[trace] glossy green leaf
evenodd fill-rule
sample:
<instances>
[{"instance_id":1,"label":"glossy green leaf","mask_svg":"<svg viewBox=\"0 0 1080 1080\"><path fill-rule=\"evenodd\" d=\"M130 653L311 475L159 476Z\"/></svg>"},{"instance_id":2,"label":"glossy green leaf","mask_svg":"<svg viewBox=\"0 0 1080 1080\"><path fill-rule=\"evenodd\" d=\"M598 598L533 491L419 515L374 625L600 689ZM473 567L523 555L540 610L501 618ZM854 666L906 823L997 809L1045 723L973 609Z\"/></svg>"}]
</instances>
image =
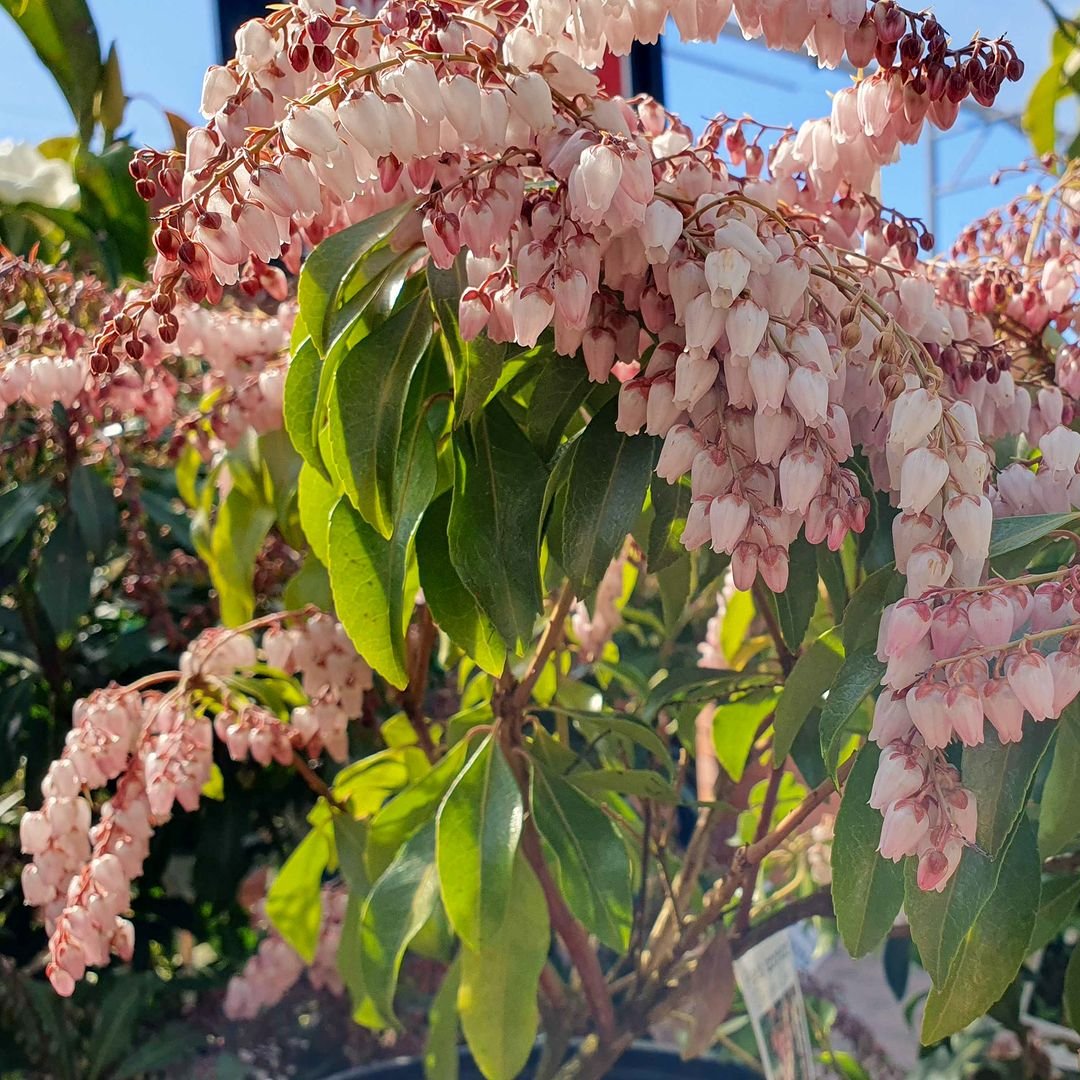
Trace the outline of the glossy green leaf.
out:
<instances>
[{"instance_id":1,"label":"glossy green leaf","mask_svg":"<svg viewBox=\"0 0 1080 1080\"><path fill-rule=\"evenodd\" d=\"M396 495L402 488L398 469L406 407L411 380L427 348L432 334L431 308L422 297L411 302L357 344L339 366L330 400L330 439L335 468L350 498L367 522L385 539L394 532Z\"/></svg>"},{"instance_id":2,"label":"glossy green leaf","mask_svg":"<svg viewBox=\"0 0 1080 1080\"><path fill-rule=\"evenodd\" d=\"M803 641L818 599L818 581L817 560L815 549L800 535L789 547L789 574L787 586L783 592L774 594L780 627L785 642L790 649L797 650Z\"/></svg>"},{"instance_id":3,"label":"glossy green leaf","mask_svg":"<svg viewBox=\"0 0 1080 1080\"><path fill-rule=\"evenodd\" d=\"M403 446L399 461L402 466L398 476L403 493L400 508L396 515L397 525L391 539L384 539L345 498L333 510L329 534L329 570L336 611L356 647L370 664L393 685L403 690L408 680L405 634L412 612L412 594L406 586L414 537L436 481L437 464L434 445L429 432L416 440L416 452L403 462L400 458L412 449Z\"/></svg>"},{"instance_id":4,"label":"glossy green leaf","mask_svg":"<svg viewBox=\"0 0 1080 1080\"><path fill-rule=\"evenodd\" d=\"M1038 829L1039 848L1044 857L1062 852L1080 832L1080 701L1075 701L1066 707L1056 725L1057 735L1051 764L1041 795ZM1034 733L1029 729L1025 731L1025 741Z\"/></svg>"},{"instance_id":5,"label":"glossy green leaf","mask_svg":"<svg viewBox=\"0 0 1080 1080\"><path fill-rule=\"evenodd\" d=\"M1075 912L1080 898L1080 877L1043 877L1039 908L1036 915L1036 920L1028 946L1028 954L1035 952L1043 948L1060 933Z\"/></svg>"},{"instance_id":6,"label":"glossy green leaf","mask_svg":"<svg viewBox=\"0 0 1080 1080\"><path fill-rule=\"evenodd\" d=\"M885 665L878 661L871 645L861 647L846 657L829 690L819 723L822 755L829 772L834 773L839 763L839 754L850 736L864 729L858 722L857 711L864 700L879 686Z\"/></svg>"},{"instance_id":7,"label":"glossy green leaf","mask_svg":"<svg viewBox=\"0 0 1080 1080\"><path fill-rule=\"evenodd\" d=\"M921 1037L924 1044L930 1044L958 1031L982 1015L996 1003L1012 982L1025 958L1039 902L1040 882L1040 862L1033 829L1026 820L1021 820L998 857L993 885L977 915L964 930L946 977L935 982L926 1003Z\"/></svg>"},{"instance_id":8,"label":"glossy green leaf","mask_svg":"<svg viewBox=\"0 0 1080 1080\"><path fill-rule=\"evenodd\" d=\"M312 829L298 845L277 873L267 894L265 906L267 916L283 939L309 964L313 961L318 942L322 908L321 903L322 879L330 858L330 850L327 838L319 829Z\"/></svg>"},{"instance_id":9,"label":"glossy green leaf","mask_svg":"<svg viewBox=\"0 0 1080 1080\"><path fill-rule=\"evenodd\" d=\"M365 858L369 873L375 877L382 873L405 842L428 820L433 817L446 792L465 764L469 744L463 740L454 747L426 773L392 798L374 815L369 824Z\"/></svg>"},{"instance_id":10,"label":"glossy green leaf","mask_svg":"<svg viewBox=\"0 0 1080 1080\"><path fill-rule=\"evenodd\" d=\"M482 409L497 385L508 353L507 343L494 343L483 333L471 341L461 339L458 317L459 299L469 286L465 266L464 250L452 267L442 271L429 262L427 272L429 289L442 332L440 341L453 374L455 427L470 420Z\"/></svg>"},{"instance_id":11,"label":"glossy green leaf","mask_svg":"<svg viewBox=\"0 0 1080 1080\"><path fill-rule=\"evenodd\" d=\"M333 814L332 821L338 865L351 893L364 897L369 893L370 881L365 862L368 827L365 822L357 820L344 812Z\"/></svg>"},{"instance_id":12,"label":"glossy green leaf","mask_svg":"<svg viewBox=\"0 0 1080 1080\"><path fill-rule=\"evenodd\" d=\"M34 581L35 593L54 633L58 635L72 631L81 617L89 610L91 602L92 569L85 543L79 533L74 517L69 514L61 518L50 535L41 554Z\"/></svg>"},{"instance_id":13,"label":"glossy green leaf","mask_svg":"<svg viewBox=\"0 0 1080 1080\"><path fill-rule=\"evenodd\" d=\"M788 755L803 724L812 711L820 706L822 696L830 687L843 662L843 647L834 629L813 642L799 659L785 681L781 697L777 703L774 721L774 759L780 762Z\"/></svg>"},{"instance_id":14,"label":"glossy green leaf","mask_svg":"<svg viewBox=\"0 0 1080 1080\"><path fill-rule=\"evenodd\" d=\"M649 530L646 551L647 565L650 573L657 573L665 569L687 554L681 539L691 501L691 489L683 483L669 484L654 474L650 481L653 515Z\"/></svg>"},{"instance_id":15,"label":"glossy green leaf","mask_svg":"<svg viewBox=\"0 0 1080 1080\"><path fill-rule=\"evenodd\" d=\"M1003 851L993 860L969 847L964 852L958 867L941 892L924 892L918 888L916 880L916 860L909 860L905 870L905 907L913 938L924 966L936 986L943 986L967 932L978 920L983 907L998 887L999 879L1006 859ZM1021 818L1017 832L1027 835L1028 824ZM1031 905L1032 918L1038 905L1038 894ZM1032 878L1038 884L1039 872L1037 865ZM1026 841L1021 840L1019 848L1025 847Z\"/></svg>"},{"instance_id":16,"label":"glossy green leaf","mask_svg":"<svg viewBox=\"0 0 1080 1080\"><path fill-rule=\"evenodd\" d=\"M111 1068L131 1050L135 1038L136 1024L152 993L147 974L129 972L112 980L100 1003L89 1042L90 1052L85 1080L99 1080L111 1072Z\"/></svg>"},{"instance_id":17,"label":"glossy green leaf","mask_svg":"<svg viewBox=\"0 0 1080 1080\"><path fill-rule=\"evenodd\" d=\"M994 857L1012 832L1018 818L1023 812L1038 769L1055 733L1055 724L1033 724L1026 730L1021 741L1002 745L995 731L987 724L984 744L963 749L961 768L964 786L974 793L978 813L976 843L990 856Z\"/></svg>"},{"instance_id":18,"label":"glossy green leaf","mask_svg":"<svg viewBox=\"0 0 1080 1080\"><path fill-rule=\"evenodd\" d=\"M297 452L301 455L308 466L326 476L326 469L317 440L316 405L323 361L313 342L308 336L293 353L286 376L283 411L285 428Z\"/></svg>"},{"instance_id":19,"label":"glossy green leaf","mask_svg":"<svg viewBox=\"0 0 1080 1080\"><path fill-rule=\"evenodd\" d=\"M537 540L546 476L544 466L521 431L499 403L494 401L472 423L454 434L456 468L448 534L451 560L462 581L510 647L519 652L532 637L534 622L542 607Z\"/></svg>"},{"instance_id":20,"label":"glossy green leaf","mask_svg":"<svg viewBox=\"0 0 1080 1080\"><path fill-rule=\"evenodd\" d=\"M904 900L904 877L902 864L884 859L877 851L882 825L881 813L867 805L877 768L879 755L877 745L867 743L860 751L845 785L841 804L836 819L832 853L832 894L838 929L849 954L854 957L863 956L876 948L889 932Z\"/></svg>"},{"instance_id":21,"label":"glossy green leaf","mask_svg":"<svg viewBox=\"0 0 1080 1080\"><path fill-rule=\"evenodd\" d=\"M457 1002L461 977L461 955L455 957L446 972L429 1010L427 1020L428 1031L424 1049L423 1062L425 1080L458 1080L460 1059L458 1044L460 1024Z\"/></svg>"},{"instance_id":22,"label":"glossy green leaf","mask_svg":"<svg viewBox=\"0 0 1080 1080\"><path fill-rule=\"evenodd\" d=\"M904 589L904 578L890 565L880 569L869 575L851 597L843 616L842 633L845 650L850 654L863 646L875 644L881 615L885 607L902 597Z\"/></svg>"},{"instance_id":23,"label":"glossy green leaf","mask_svg":"<svg viewBox=\"0 0 1080 1080\"><path fill-rule=\"evenodd\" d=\"M81 147L74 160L74 176L80 188L80 217L89 224L99 242L110 278L117 280L122 276L143 277L146 271L146 262L151 252L149 216L146 203L138 195L128 170L135 149L127 142L118 142L96 153Z\"/></svg>"},{"instance_id":24,"label":"glossy green leaf","mask_svg":"<svg viewBox=\"0 0 1080 1080\"><path fill-rule=\"evenodd\" d=\"M1066 969L1062 997L1062 1002L1064 1017L1074 1031L1080 1032L1080 947L1074 946Z\"/></svg>"},{"instance_id":25,"label":"glossy green leaf","mask_svg":"<svg viewBox=\"0 0 1080 1080\"><path fill-rule=\"evenodd\" d=\"M329 563L329 533L332 514L342 495L337 488L326 480L322 474L305 461L301 469L298 484L298 508L302 531L316 558L325 565Z\"/></svg>"},{"instance_id":26,"label":"glossy green leaf","mask_svg":"<svg viewBox=\"0 0 1080 1080\"><path fill-rule=\"evenodd\" d=\"M524 807L521 792L502 750L489 735L454 781L438 810L436 851L440 886L445 909L454 929L470 949L478 949L497 938L510 902L514 860L523 827Z\"/></svg>"},{"instance_id":27,"label":"glossy green leaf","mask_svg":"<svg viewBox=\"0 0 1080 1080\"><path fill-rule=\"evenodd\" d=\"M656 772L648 769L624 769L610 766L597 769L578 769L567 774L566 779L576 788L584 792L595 794L612 793L630 795L669 805L677 804L680 800L672 783Z\"/></svg>"},{"instance_id":28,"label":"glossy green leaf","mask_svg":"<svg viewBox=\"0 0 1080 1080\"><path fill-rule=\"evenodd\" d=\"M594 384L590 382L587 368L580 356L561 356L547 348L538 359L540 371L536 379L526 416L525 431L530 441L537 449L544 461L550 461L567 429L569 422L580 410Z\"/></svg>"},{"instance_id":29,"label":"glossy green leaf","mask_svg":"<svg viewBox=\"0 0 1080 1080\"><path fill-rule=\"evenodd\" d=\"M87 549L97 563L103 561L118 533L120 522L118 506L111 487L95 469L87 465L80 465L73 470L69 487L69 500L70 508Z\"/></svg>"},{"instance_id":30,"label":"glossy green leaf","mask_svg":"<svg viewBox=\"0 0 1080 1080\"><path fill-rule=\"evenodd\" d=\"M103 71L100 45L94 21L86 0L2 0L3 7L14 20L60 88L76 120L82 137L88 140L94 128L94 104Z\"/></svg>"},{"instance_id":31,"label":"glossy green leaf","mask_svg":"<svg viewBox=\"0 0 1080 1080\"><path fill-rule=\"evenodd\" d=\"M222 620L226 626L238 625L251 620L255 607L254 576L256 559L275 520L275 512L271 507L255 501L243 492L239 486L234 486L221 504L211 535L209 569L214 586L218 593Z\"/></svg>"},{"instance_id":32,"label":"glossy green leaf","mask_svg":"<svg viewBox=\"0 0 1080 1080\"><path fill-rule=\"evenodd\" d=\"M49 484L43 480L17 484L0 494L0 549L21 539L37 521L42 503L46 500Z\"/></svg>"},{"instance_id":33,"label":"glossy green leaf","mask_svg":"<svg viewBox=\"0 0 1080 1080\"><path fill-rule=\"evenodd\" d=\"M995 520L992 529L990 551L990 558L1022 548L1056 530L1067 528L1077 522L1079 515L1071 513L1068 514L1052 514L1002 518Z\"/></svg>"},{"instance_id":34,"label":"glossy green leaf","mask_svg":"<svg viewBox=\"0 0 1080 1080\"><path fill-rule=\"evenodd\" d=\"M554 705L555 711L564 713L573 719L575 723L591 741L608 735L627 740L644 748L660 766L671 775L674 770L671 752L664 741L651 726L623 714L607 713L592 713L581 710L569 710Z\"/></svg>"},{"instance_id":35,"label":"glossy green leaf","mask_svg":"<svg viewBox=\"0 0 1080 1080\"><path fill-rule=\"evenodd\" d=\"M337 968L348 991L352 1010L352 1018L355 1023L375 1031L381 1031L386 1026L381 1014L367 992L361 965L361 915L366 893L350 892L342 925L341 937L336 956Z\"/></svg>"},{"instance_id":36,"label":"glossy green leaf","mask_svg":"<svg viewBox=\"0 0 1080 1080\"><path fill-rule=\"evenodd\" d=\"M712 723L713 744L719 763L736 784L742 779L755 738L764 723L774 711L778 702L777 691L770 689L761 689L734 697L716 707Z\"/></svg>"},{"instance_id":37,"label":"glossy green leaf","mask_svg":"<svg viewBox=\"0 0 1080 1080\"><path fill-rule=\"evenodd\" d=\"M628 946L633 913L632 870L626 846L615 823L608 818L600 807L565 780L539 767L534 773L533 806L538 828L557 861L553 870L561 892L572 912L584 926L610 948L620 952Z\"/></svg>"},{"instance_id":38,"label":"glossy green leaf","mask_svg":"<svg viewBox=\"0 0 1080 1080\"><path fill-rule=\"evenodd\" d=\"M577 595L585 595L598 585L613 558L618 554L641 512L652 471L657 440L642 436L627 436L616 430L617 400L612 398L593 418L568 451L572 456L556 498L548 533L553 555L569 578Z\"/></svg>"},{"instance_id":39,"label":"glossy green leaf","mask_svg":"<svg viewBox=\"0 0 1080 1080\"><path fill-rule=\"evenodd\" d=\"M1074 44L1060 26L1055 29L1051 43L1051 63L1037 81L1026 104L1022 117L1022 126L1031 138L1036 154L1041 155L1052 153L1057 149L1056 108L1059 101L1072 90L1077 93L1075 63L1069 73L1066 69L1067 63L1074 54Z\"/></svg>"},{"instance_id":40,"label":"glossy green leaf","mask_svg":"<svg viewBox=\"0 0 1080 1080\"><path fill-rule=\"evenodd\" d=\"M451 560L448 538L452 496L449 492L435 500L425 514L417 535L416 546L421 585L428 606L438 626L487 673L497 677L502 674L506 659L506 648L504 642L473 596L463 583Z\"/></svg>"},{"instance_id":41,"label":"glossy green leaf","mask_svg":"<svg viewBox=\"0 0 1080 1080\"><path fill-rule=\"evenodd\" d=\"M342 297L345 287L363 259L378 244L387 237L412 209L413 203L406 202L332 234L316 246L305 262L299 279L298 296L301 313L311 338L319 352L325 356L329 339L330 321Z\"/></svg>"},{"instance_id":42,"label":"glossy green leaf","mask_svg":"<svg viewBox=\"0 0 1080 1080\"><path fill-rule=\"evenodd\" d=\"M361 963L365 987L386 1023L397 1024L393 1006L401 962L409 944L431 916L438 899L439 887L435 861L435 823L431 820L408 840L386 870L372 886L361 915Z\"/></svg>"},{"instance_id":43,"label":"glossy green leaf","mask_svg":"<svg viewBox=\"0 0 1080 1080\"><path fill-rule=\"evenodd\" d=\"M333 601L328 571L325 565L309 552L304 558L300 568L286 583L282 592L282 603L287 610L296 610L311 605L322 611L333 611Z\"/></svg>"},{"instance_id":44,"label":"glossy green leaf","mask_svg":"<svg viewBox=\"0 0 1080 1080\"><path fill-rule=\"evenodd\" d=\"M538 880L520 853L514 862L510 886L514 901L513 916L506 918L494 936L477 951L465 945L461 953L461 978L458 994L458 1008L466 1041L475 1061L486 1080L515 1080L521 1073L534 1046L539 1020L537 999L539 975L547 959L550 943L550 927L547 907Z\"/></svg>"}]
</instances>

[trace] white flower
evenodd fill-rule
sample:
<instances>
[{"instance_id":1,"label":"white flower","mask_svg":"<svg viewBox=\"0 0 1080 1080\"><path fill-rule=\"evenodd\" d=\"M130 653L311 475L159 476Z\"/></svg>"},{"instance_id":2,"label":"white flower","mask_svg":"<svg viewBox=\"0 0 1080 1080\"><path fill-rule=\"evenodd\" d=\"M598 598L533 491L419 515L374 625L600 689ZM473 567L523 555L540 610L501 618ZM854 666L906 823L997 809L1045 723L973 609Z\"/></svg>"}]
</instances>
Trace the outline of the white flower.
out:
<instances>
[{"instance_id":1,"label":"white flower","mask_svg":"<svg viewBox=\"0 0 1080 1080\"><path fill-rule=\"evenodd\" d=\"M71 167L66 161L46 158L37 148L28 143L0 139L0 202L10 204L33 202L49 208L72 208L78 204L79 189L74 179Z\"/></svg>"}]
</instances>

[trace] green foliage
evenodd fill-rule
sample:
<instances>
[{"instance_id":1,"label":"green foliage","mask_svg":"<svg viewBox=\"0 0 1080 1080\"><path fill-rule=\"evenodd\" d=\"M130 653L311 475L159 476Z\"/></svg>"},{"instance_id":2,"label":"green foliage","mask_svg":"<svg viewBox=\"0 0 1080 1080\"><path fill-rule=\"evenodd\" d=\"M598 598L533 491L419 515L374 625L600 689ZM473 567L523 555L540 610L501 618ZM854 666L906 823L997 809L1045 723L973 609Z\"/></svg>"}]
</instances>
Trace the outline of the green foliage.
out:
<instances>
[{"instance_id":1,"label":"green foliage","mask_svg":"<svg viewBox=\"0 0 1080 1080\"><path fill-rule=\"evenodd\" d=\"M322 879L330 860L331 850L326 835L318 828L311 830L297 846L278 872L267 894L265 907L267 915L281 936L309 963L314 959L322 911L321 900Z\"/></svg>"},{"instance_id":2,"label":"green foliage","mask_svg":"<svg viewBox=\"0 0 1080 1080\"><path fill-rule=\"evenodd\" d=\"M512 877L507 886L515 899L513 917L505 918L493 936L476 949L464 944L461 953L461 972L457 1001L463 1031L474 1060L487 1080L514 1080L520 1073L532 1049L538 1028L537 983L548 954L550 940L549 917L540 884L520 853L512 863Z\"/></svg>"},{"instance_id":3,"label":"green foliage","mask_svg":"<svg viewBox=\"0 0 1080 1080\"><path fill-rule=\"evenodd\" d=\"M922 921L931 907L935 916L949 921L947 931L942 925L942 934L953 954L943 977L940 967L925 1007L921 1040L928 1045L963 1028L995 1004L1013 980L1027 953L1039 902L1040 867L1034 832L1027 821L1021 821L1003 848L988 882L989 887L967 926L954 928L961 932L954 945L952 904L946 902L946 910L939 911L933 903L920 907ZM953 891L952 902L962 907L967 895ZM915 918L909 889L908 910L915 936ZM966 860L983 858L969 849L964 856ZM939 961L946 957L939 951Z\"/></svg>"},{"instance_id":4,"label":"green foliage","mask_svg":"<svg viewBox=\"0 0 1080 1080\"><path fill-rule=\"evenodd\" d=\"M881 829L881 814L867 805L877 767L879 755L878 747L868 742L860 751L844 788L844 797L837 815L832 852L832 893L838 928L845 946L853 957L863 956L877 947L889 932L904 900L904 879L903 866L884 859L877 850Z\"/></svg>"},{"instance_id":5,"label":"green foliage","mask_svg":"<svg viewBox=\"0 0 1080 1080\"><path fill-rule=\"evenodd\" d=\"M1080 704L1074 701L1064 711L1057 725L1057 734L1051 766L1042 789L1038 830L1039 848L1045 857L1063 851L1080 831L1080 711Z\"/></svg>"},{"instance_id":6,"label":"green foliage","mask_svg":"<svg viewBox=\"0 0 1080 1080\"><path fill-rule=\"evenodd\" d=\"M524 804L519 786L501 748L488 736L459 774L440 804L437 817L436 855L441 896L452 926L469 950L481 951L498 937L510 905L514 861L524 822Z\"/></svg>"},{"instance_id":7,"label":"green foliage","mask_svg":"<svg viewBox=\"0 0 1080 1080\"><path fill-rule=\"evenodd\" d=\"M448 525L450 558L463 583L512 650L519 653L532 637L534 623L542 605L537 545L546 472L530 443L502 406L495 402L474 421L454 434L455 469L454 490Z\"/></svg>"},{"instance_id":8,"label":"green foliage","mask_svg":"<svg viewBox=\"0 0 1080 1080\"><path fill-rule=\"evenodd\" d=\"M858 709L870 693L878 686L885 667L874 655L873 646L860 646L858 650L848 654L830 687L820 720L820 741L822 756L830 772L835 772L844 746L852 734L858 734L869 728L859 720Z\"/></svg>"}]
</instances>

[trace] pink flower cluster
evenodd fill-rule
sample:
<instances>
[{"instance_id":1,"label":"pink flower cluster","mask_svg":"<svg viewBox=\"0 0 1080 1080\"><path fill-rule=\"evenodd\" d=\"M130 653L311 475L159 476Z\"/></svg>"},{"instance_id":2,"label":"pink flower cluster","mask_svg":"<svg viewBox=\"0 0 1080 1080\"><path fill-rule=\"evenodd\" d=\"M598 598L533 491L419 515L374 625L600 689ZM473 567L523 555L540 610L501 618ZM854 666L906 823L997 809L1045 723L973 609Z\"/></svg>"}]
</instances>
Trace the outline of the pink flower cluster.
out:
<instances>
[{"instance_id":1,"label":"pink flower cluster","mask_svg":"<svg viewBox=\"0 0 1080 1080\"><path fill-rule=\"evenodd\" d=\"M180 671L150 678L147 682L175 681L175 687L164 694L137 684L129 688L111 686L77 702L62 758L52 764L42 785L43 808L25 814L20 825L23 851L32 857L21 875L25 902L40 908L50 934L47 974L58 992L68 996L88 966L105 965L111 952L130 958L133 930L123 915L131 906L131 883L140 876L154 829L170 817L175 806L194 811L211 773L215 730L235 760L251 757L259 764L290 763L297 748L313 756L325 750L342 761L347 750L346 723L360 713L364 691L372 686L371 670L355 651L338 622L328 615L314 614L296 628L281 629L279 616L263 638L269 665L298 676L311 702L294 710L288 724L239 692L230 680L237 673L252 677L258 662L256 643L248 632L215 628L202 633L181 657ZM116 781L94 824L89 793Z\"/></svg>"},{"instance_id":2,"label":"pink flower cluster","mask_svg":"<svg viewBox=\"0 0 1080 1080\"><path fill-rule=\"evenodd\" d=\"M318 942L314 958L310 965L282 938L265 915L264 901L255 904L253 926L266 932L255 953L247 962L241 972L229 980L224 1003L224 1013L230 1020L250 1020L280 1002L305 973L313 988L324 989L339 997L345 990L337 966L337 954L340 943L348 898L348 891L337 883L324 886L321 898L321 917Z\"/></svg>"},{"instance_id":3,"label":"pink flower cluster","mask_svg":"<svg viewBox=\"0 0 1080 1080\"><path fill-rule=\"evenodd\" d=\"M318 612L301 625L286 629L279 626L271 627L264 636L263 648L270 665L289 674L298 674L310 704L294 710L291 723L312 754L318 754L324 749L334 760L345 761L348 755L347 728L349 720L360 715L364 693L373 687L373 670L357 652L342 625L330 615Z\"/></svg>"},{"instance_id":4,"label":"pink flower cluster","mask_svg":"<svg viewBox=\"0 0 1080 1080\"><path fill-rule=\"evenodd\" d=\"M987 720L1003 744L1021 740L1025 713L1037 722L1057 718L1080 693L1080 583L1075 569L1009 582L997 580L973 589L931 588L918 598L903 599L885 610L880 627L877 655L887 666L870 736L883 749L871 804L885 813L880 850L889 858L919 855L919 886L940 889L957 865L964 843L973 843L976 814L973 794L963 789L954 770L946 764L941 752L955 738L968 747L983 744ZM1043 652L1039 645L1060 638L1054 651Z\"/></svg>"}]
</instances>

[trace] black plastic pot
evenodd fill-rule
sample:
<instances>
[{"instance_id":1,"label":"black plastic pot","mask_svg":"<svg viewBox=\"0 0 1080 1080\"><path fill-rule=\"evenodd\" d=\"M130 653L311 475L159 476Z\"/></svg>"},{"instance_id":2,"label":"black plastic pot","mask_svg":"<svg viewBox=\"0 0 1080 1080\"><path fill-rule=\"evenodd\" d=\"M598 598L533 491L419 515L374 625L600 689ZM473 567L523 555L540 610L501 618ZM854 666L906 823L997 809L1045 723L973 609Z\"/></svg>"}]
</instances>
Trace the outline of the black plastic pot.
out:
<instances>
[{"instance_id":1,"label":"black plastic pot","mask_svg":"<svg viewBox=\"0 0 1080 1080\"><path fill-rule=\"evenodd\" d=\"M760 1080L760 1075L742 1066L709 1059L700 1059L683 1062L675 1051L660 1048L648 1043L636 1043L621 1057L608 1074L612 1080L720 1080ZM422 1063L416 1058L398 1058L334 1074L325 1080L424 1080ZM483 1080L479 1071L463 1047L461 1054L460 1080ZM538 1051L535 1052L522 1076L527 1078Z\"/></svg>"}]
</instances>

